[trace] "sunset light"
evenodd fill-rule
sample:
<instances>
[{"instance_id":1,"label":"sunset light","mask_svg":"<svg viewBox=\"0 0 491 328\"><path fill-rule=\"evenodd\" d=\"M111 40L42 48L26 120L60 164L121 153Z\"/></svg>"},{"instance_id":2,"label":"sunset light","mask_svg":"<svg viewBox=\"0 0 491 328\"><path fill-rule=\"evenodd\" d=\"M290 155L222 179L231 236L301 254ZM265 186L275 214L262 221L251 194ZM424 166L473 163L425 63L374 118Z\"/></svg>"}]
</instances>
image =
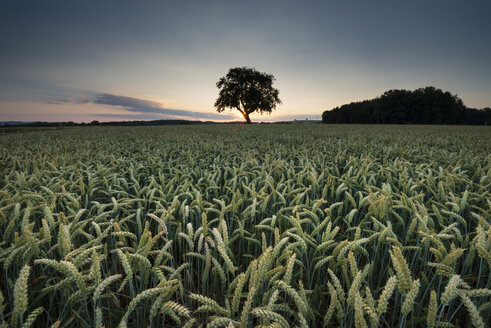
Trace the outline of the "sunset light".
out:
<instances>
[{"instance_id":1,"label":"sunset light","mask_svg":"<svg viewBox=\"0 0 491 328\"><path fill-rule=\"evenodd\" d=\"M329 0L0 0L0 328L485 328L491 328L491 0Z\"/></svg>"},{"instance_id":2,"label":"sunset light","mask_svg":"<svg viewBox=\"0 0 491 328\"><path fill-rule=\"evenodd\" d=\"M457 2L434 1L430 3L421 1L349 4L317 1L306 3L295 1L204 2L200 1L182 3L162 1L144 5L129 1L3 1L0 5L0 72L0 121L76 121L138 119L186 118L200 120L226 121L243 118L229 111L218 115L213 106L218 91L214 83L231 67L248 66L273 74L283 102L269 115L251 114L255 121L309 118L320 120L323 111L351 102L374 98L391 89L414 89L431 85L456 94L470 107L481 108L491 105L490 43L484 41L491 31L488 17L489 3L485 1L473 1L473 5ZM134 102L124 103L121 99L137 99L141 102L156 102L161 111L149 111L145 105L138 110ZM116 105L108 101L102 103L96 99L101 93L121 97ZM81 99L91 101L88 107Z\"/></svg>"}]
</instances>

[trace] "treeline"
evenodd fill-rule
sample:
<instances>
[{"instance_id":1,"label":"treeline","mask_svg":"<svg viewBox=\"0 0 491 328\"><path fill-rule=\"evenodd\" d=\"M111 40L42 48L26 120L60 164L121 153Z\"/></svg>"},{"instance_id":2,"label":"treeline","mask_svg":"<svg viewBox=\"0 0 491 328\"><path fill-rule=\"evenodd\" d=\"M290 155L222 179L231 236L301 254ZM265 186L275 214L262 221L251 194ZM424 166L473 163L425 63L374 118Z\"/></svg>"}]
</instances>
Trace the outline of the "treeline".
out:
<instances>
[{"instance_id":1,"label":"treeline","mask_svg":"<svg viewBox=\"0 0 491 328\"><path fill-rule=\"evenodd\" d=\"M170 120L160 120L138 121L118 121L100 122L96 120L92 121L89 123L81 122L83 123L77 123L72 121L64 122L0 122L0 127L11 128L35 127L40 128L40 127L57 128L80 126L147 126L170 125L184 125L207 124L214 124L217 122L207 121L197 121L187 120L174 119Z\"/></svg>"},{"instance_id":2,"label":"treeline","mask_svg":"<svg viewBox=\"0 0 491 328\"><path fill-rule=\"evenodd\" d=\"M453 124L476 125L491 125L491 108L475 109L466 107L463 102L457 95L453 95L449 92L444 92L440 89L433 87L425 87L413 91L405 90L390 90L386 92L381 96L371 100L367 100L359 102L354 102L323 112L322 119L322 123L359 124Z\"/></svg>"},{"instance_id":3,"label":"treeline","mask_svg":"<svg viewBox=\"0 0 491 328\"><path fill-rule=\"evenodd\" d=\"M137 121L115 121L105 122L93 121L90 123L85 124L84 122L79 125L93 125L98 126L96 125L105 126L147 126L170 125L184 125L203 124L214 123L209 121L201 122L203 121L197 121L177 119L171 119L167 120L159 120Z\"/></svg>"}]
</instances>

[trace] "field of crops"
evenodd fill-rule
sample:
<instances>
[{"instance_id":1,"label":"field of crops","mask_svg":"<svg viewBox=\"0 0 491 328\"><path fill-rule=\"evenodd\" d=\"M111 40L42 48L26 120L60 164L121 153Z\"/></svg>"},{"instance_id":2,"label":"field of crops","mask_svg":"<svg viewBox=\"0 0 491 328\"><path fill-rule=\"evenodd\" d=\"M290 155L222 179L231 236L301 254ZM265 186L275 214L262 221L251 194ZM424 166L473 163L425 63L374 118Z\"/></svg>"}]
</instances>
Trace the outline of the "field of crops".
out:
<instances>
[{"instance_id":1,"label":"field of crops","mask_svg":"<svg viewBox=\"0 0 491 328\"><path fill-rule=\"evenodd\" d=\"M0 134L0 327L427 327L490 327L491 317L491 127L337 126L313 125L221 125L142 127L93 127Z\"/></svg>"}]
</instances>

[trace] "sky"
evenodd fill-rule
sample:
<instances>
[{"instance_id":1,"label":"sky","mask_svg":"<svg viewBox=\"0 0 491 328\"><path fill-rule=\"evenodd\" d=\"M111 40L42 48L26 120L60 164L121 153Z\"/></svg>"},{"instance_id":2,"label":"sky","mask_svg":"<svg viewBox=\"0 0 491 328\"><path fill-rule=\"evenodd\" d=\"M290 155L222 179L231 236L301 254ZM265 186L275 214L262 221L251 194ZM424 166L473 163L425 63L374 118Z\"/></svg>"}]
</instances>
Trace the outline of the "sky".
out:
<instances>
[{"instance_id":1,"label":"sky","mask_svg":"<svg viewBox=\"0 0 491 328\"><path fill-rule=\"evenodd\" d=\"M433 86L458 95L469 108L491 107L491 1L418 0L406 1L301 1L297 0L201 1L49 0L1 0L0 5L0 121L73 121L77 122L129 120L182 119L228 121L241 119L239 112L232 109L218 114L213 106L218 94L216 83L231 67L246 66L275 75L274 86L279 89L282 102L271 115L251 114L252 121L276 121L296 119L320 119L323 111L351 102L374 98L391 89L414 89L427 86Z\"/></svg>"}]
</instances>

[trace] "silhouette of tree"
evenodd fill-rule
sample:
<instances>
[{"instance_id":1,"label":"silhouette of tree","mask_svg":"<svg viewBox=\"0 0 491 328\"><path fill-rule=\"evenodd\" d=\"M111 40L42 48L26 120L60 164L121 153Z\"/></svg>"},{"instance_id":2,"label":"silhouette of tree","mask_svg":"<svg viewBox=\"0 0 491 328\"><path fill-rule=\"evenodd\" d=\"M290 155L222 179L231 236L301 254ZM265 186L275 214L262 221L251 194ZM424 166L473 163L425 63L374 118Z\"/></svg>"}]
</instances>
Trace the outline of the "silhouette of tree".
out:
<instances>
[{"instance_id":1,"label":"silhouette of tree","mask_svg":"<svg viewBox=\"0 0 491 328\"><path fill-rule=\"evenodd\" d=\"M350 103L324 112L322 118L324 123L350 123L383 124L470 124L474 125L483 124L490 124L491 120L491 111L487 108L480 110L466 107L458 96L441 90L434 87L425 87L413 91L403 90L389 90L379 97L374 99Z\"/></svg>"},{"instance_id":2,"label":"silhouette of tree","mask_svg":"<svg viewBox=\"0 0 491 328\"><path fill-rule=\"evenodd\" d=\"M276 104L281 104L279 97L279 90L273 87L273 82L275 79L273 75L257 71L255 68L241 67L230 68L225 77L220 78L216 85L219 90L219 95L214 105L219 113L224 111L226 108L237 109L243 116L247 123L251 123L249 115L254 112L266 113L270 113L276 108Z\"/></svg>"}]
</instances>

